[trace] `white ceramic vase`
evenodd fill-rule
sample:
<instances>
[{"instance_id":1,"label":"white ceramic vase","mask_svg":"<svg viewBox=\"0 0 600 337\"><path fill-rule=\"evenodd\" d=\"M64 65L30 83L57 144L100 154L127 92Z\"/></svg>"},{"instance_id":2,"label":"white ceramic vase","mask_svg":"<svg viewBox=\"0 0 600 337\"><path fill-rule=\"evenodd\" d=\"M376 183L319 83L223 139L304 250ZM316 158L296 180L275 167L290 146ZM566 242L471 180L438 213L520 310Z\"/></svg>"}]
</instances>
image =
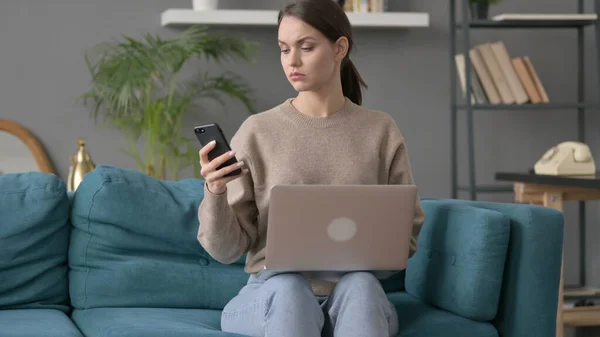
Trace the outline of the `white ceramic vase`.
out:
<instances>
[{"instance_id":1,"label":"white ceramic vase","mask_svg":"<svg viewBox=\"0 0 600 337\"><path fill-rule=\"evenodd\" d=\"M193 8L194 10L198 11L217 10L218 4L218 0L192 0Z\"/></svg>"}]
</instances>

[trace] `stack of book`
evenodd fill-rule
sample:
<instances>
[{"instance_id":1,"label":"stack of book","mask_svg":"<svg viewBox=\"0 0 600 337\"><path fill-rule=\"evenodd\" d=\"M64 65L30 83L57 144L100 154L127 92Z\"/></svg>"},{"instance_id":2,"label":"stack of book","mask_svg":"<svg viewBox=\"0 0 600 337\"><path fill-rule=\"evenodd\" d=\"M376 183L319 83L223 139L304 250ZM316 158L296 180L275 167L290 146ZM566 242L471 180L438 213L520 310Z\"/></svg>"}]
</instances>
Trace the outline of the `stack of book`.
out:
<instances>
[{"instance_id":1,"label":"stack of book","mask_svg":"<svg viewBox=\"0 0 600 337\"><path fill-rule=\"evenodd\" d=\"M377 12L384 12L388 11L388 0L347 0L343 1L337 0L343 7L346 12L362 13Z\"/></svg>"},{"instance_id":2,"label":"stack of book","mask_svg":"<svg viewBox=\"0 0 600 337\"><path fill-rule=\"evenodd\" d=\"M526 104L549 103L549 98L528 56L510 56L505 45L502 41L484 43L474 46L469 52L471 64L471 104ZM460 53L455 56L458 76L464 97L466 97L466 84L465 55Z\"/></svg>"}]
</instances>

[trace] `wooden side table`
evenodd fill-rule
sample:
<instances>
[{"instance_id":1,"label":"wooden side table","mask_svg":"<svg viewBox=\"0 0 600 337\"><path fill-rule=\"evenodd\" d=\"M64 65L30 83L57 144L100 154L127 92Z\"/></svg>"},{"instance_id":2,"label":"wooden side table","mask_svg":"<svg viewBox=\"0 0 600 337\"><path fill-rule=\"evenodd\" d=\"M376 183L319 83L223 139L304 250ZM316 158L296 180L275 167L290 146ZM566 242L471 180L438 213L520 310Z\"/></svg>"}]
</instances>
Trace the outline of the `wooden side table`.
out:
<instances>
[{"instance_id":1,"label":"wooden side table","mask_svg":"<svg viewBox=\"0 0 600 337\"><path fill-rule=\"evenodd\" d=\"M585 201L592 200L600 200L600 174L592 176L555 176L537 175L533 173L516 173L500 172L495 175L496 180L512 182L516 202L543 206L553 208L563 212L563 201L579 201L580 233L580 257L581 261L580 276L580 286L572 289L566 289L564 282L564 259L561 273L557 317L557 337L564 337L564 327L600 326L600 306L588 306L564 307L564 299L591 298L600 298L600 289L585 287L585 244L581 242L585 239Z\"/></svg>"}]
</instances>

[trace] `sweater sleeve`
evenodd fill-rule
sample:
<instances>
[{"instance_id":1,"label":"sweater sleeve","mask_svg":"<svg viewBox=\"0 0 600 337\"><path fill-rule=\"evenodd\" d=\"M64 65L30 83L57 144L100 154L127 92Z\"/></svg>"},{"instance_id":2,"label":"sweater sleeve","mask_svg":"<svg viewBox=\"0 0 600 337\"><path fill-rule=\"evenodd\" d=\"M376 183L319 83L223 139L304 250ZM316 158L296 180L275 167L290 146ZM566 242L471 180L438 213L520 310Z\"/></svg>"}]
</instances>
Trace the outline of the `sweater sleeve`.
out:
<instances>
[{"instance_id":1,"label":"sweater sleeve","mask_svg":"<svg viewBox=\"0 0 600 337\"><path fill-rule=\"evenodd\" d=\"M392 147L391 151L392 155L389 172L389 184L403 184L416 185L415 181L414 181L407 149L404 139L399 133L395 140L390 143ZM409 257L413 256L417 249L418 236L425 219L425 215L418 194L415 203L415 211L413 221L413 226L412 235L410 241L410 250Z\"/></svg>"},{"instance_id":2,"label":"sweater sleeve","mask_svg":"<svg viewBox=\"0 0 600 337\"><path fill-rule=\"evenodd\" d=\"M243 161L250 172L228 183L226 192L222 194L214 194L208 188L206 183L204 187L204 197L198 209L199 226L197 238L205 250L216 260L225 264L233 263L246 253L255 242L257 237L257 207L255 202L252 175L253 170L251 158L240 149L235 149L232 141L232 146L236 151L236 158Z\"/></svg>"}]
</instances>

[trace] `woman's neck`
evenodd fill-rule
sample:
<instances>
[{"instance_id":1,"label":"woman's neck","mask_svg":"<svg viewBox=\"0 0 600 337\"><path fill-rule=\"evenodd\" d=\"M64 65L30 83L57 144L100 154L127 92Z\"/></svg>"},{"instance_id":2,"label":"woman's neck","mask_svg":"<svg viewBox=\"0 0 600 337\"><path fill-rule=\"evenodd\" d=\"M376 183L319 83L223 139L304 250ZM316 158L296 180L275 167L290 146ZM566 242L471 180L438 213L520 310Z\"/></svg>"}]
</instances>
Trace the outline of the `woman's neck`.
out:
<instances>
[{"instance_id":1,"label":"woman's neck","mask_svg":"<svg viewBox=\"0 0 600 337\"><path fill-rule=\"evenodd\" d=\"M338 90L328 90L316 92L310 91L301 92L293 99L292 104L297 110L306 115L312 117L327 117L332 115L341 110L345 103L345 98L341 89L341 85Z\"/></svg>"}]
</instances>

